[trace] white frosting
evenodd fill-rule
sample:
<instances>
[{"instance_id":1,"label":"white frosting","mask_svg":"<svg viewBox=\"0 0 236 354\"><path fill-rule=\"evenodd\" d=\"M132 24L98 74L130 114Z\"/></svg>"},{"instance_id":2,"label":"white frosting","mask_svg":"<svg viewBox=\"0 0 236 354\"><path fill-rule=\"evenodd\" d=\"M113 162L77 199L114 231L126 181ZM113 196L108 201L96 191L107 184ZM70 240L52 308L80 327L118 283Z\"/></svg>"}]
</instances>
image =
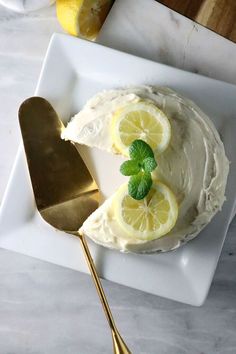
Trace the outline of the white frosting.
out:
<instances>
[{"instance_id":1,"label":"white frosting","mask_svg":"<svg viewBox=\"0 0 236 354\"><path fill-rule=\"evenodd\" d=\"M212 218L221 207L225 199L224 195L229 167L228 161L226 157L223 144L216 129L208 117L191 101L167 88L153 87L138 87L122 90L114 90L100 93L88 101L83 110L74 117L62 134L63 138L93 147L97 147L112 152L116 152L111 140L110 131L110 124L113 112L129 102L137 101L141 98L152 100L159 108L163 110L169 119L171 125L172 133L170 145L165 152L156 157L158 168L155 172L155 177L167 184L176 195L179 205L179 215L175 227L166 235L156 240L145 242L129 237L119 225L115 218L112 203L114 195L110 198L86 220L80 231L100 244L123 251L143 252L166 251L176 248L187 241L195 237L199 232Z\"/></svg>"},{"instance_id":2,"label":"white frosting","mask_svg":"<svg viewBox=\"0 0 236 354\"><path fill-rule=\"evenodd\" d=\"M113 153L117 152L112 142L110 131L110 123L113 115L116 110L132 102L136 102L141 99L131 90L120 90L118 91L112 90L110 91L105 91L96 95L88 101L82 110L71 119L66 128L62 133L62 138L66 140L70 140L77 143L86 145L90 147L96 147L109 152Z\"/></svg>"}]
</instances>

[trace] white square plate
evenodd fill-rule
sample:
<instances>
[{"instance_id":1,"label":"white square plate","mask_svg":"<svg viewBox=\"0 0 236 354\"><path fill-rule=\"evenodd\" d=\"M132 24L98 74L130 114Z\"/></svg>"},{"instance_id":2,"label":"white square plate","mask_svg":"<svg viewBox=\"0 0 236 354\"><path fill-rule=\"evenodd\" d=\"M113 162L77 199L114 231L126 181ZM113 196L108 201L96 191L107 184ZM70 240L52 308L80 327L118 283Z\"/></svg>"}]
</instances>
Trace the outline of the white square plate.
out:
<instances>
[{"instance_id":1,"label":"white square plate","mask_svg":"<svg viewBox=\"0 0 236 354\"><path fill-rule=\"evenodd\" d=\"M49 100L64 121L68 120L73 114L79 111L88 98L100 90L130 85L149 84L168 86L178 91L193 100L210 116L220 133L231 165L226 194L227 198L222 210L202 232L197 238L178 250L163 254L142 255L124 254L104 248L89 242L96 265L101 276L106 279L151 293L197 306L203 303L207 295L229 224L234 214L236 191L235 185L236 177L236 159L235 148L236 126L236 86L217 81L146 60L89 42L63 35L56 35L51 40L37 87L36 94ZM55 230L43 221L36 210L25 158L21 146L19 150L0 212L0 247L15 251L80 271L87 272L87 267L77 238ZM81 147L81 154L96 179L104 197L110 195L122 180L119 170L121 159L97 150Z\"/></svg>"}]
</instances>

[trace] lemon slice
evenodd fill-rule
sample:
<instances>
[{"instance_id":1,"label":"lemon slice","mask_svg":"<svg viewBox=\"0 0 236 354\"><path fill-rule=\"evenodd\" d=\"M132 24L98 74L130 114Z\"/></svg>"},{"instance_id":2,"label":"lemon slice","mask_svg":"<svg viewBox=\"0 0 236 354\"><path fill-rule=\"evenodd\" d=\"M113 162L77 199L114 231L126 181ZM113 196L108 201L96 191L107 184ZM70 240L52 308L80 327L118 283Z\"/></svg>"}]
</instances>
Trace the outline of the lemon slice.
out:
<instances>
[{"instance_id":1,"label":"lemon slice","mask_svg":"<svg viewBox=\"0 0 236 354\"><path fill-rule=\"evenodd\" d=\"M119 224L127 234L134 238L146 241L156 239L161 237L168 233L175 225L178 215L178 204L172 191L165 185L159 182L154 182L150 191L144 199L140 200L136 200L129 196L127 184L123 184L118 190L114 199L114 209L116 218Z\"/></svg>"},{"instance_id":2,"label":"lemon slice","mask_svg":"<svg viewBox=\"0 0 236 354\"><path fill-rule=\"evenodd\" d=\"M144 101L138 101L140 102L129 104L115 113L112 120L111 131L112 139L115 149L120 153L128 157L128 149L132 142L137 139L141 139L150 145L155 152L160 153L166 149L169 143L171 135L171 129L169 121L165 114L152 103Z\"/></svg>"},{"instance_id":3,"label":"lemon slice","mask_svg":"<svg viewBox=\"0 0 236 354\"><path fill-rule=\"evenodd\" d=\"M56 6L58 19L62 27L69 33L75 36L83 37L89 39L95 39L104 21L111 6L112 2L111 0L57 0Z\"/></svg>"}]
</instances>

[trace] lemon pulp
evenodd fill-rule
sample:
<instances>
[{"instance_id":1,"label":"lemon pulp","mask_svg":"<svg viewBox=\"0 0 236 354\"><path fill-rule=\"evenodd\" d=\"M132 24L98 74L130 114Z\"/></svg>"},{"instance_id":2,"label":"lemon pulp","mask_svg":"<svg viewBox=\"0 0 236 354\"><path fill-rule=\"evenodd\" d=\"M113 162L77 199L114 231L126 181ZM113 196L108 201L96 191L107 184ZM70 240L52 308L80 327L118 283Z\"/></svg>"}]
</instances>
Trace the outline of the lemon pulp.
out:
<instances>
[{"instance_id":1,"label":"lemon pulp","mask_svg":"<svg viewBox=\"0 0 236 354\"><path fill-rule=\"evenodd\" d=\"M114 146L118 153L128 156L128 149L132 142L137 139L140 139L148 143L155 152L160 153L166 149L169 143L171 135L171 127L168 119L164 113L152 103L143 101L129 104L115 113L112 120L111 131L112 139Z\"/></svg>"},{"instance_id":2,"label":"lemon pulp","mask_svg":"<svg viewBox=\"0 0 236 354\"><path fill-rule=\"evenodd\" d=\"M128 189L127 184L123 184L117 191L114 201L114 205L115 215L119 224L131 237L143 240L151 240L159 238L168 233L175 225L178 215L178 205L172 191L165 185L159 182L154 182L150 191L144 199L138 200L133 199L128 193Z\"/></svg>"}]
</instances>

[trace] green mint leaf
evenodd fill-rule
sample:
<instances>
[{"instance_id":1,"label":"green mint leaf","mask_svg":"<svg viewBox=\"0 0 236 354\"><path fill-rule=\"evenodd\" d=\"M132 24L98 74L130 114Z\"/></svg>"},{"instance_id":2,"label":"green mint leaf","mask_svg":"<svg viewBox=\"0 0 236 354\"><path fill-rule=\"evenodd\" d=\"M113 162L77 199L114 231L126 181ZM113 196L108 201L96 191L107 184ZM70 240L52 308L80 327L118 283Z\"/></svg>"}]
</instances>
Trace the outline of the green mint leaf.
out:
<instances>
[{"instance_id":1,"label":"green mint leaf","mask_svg":"<svg viewBox=\"0 0 236 354\"><path fill-rule=\"evenodd\" d=\"M137 160L129 160L122 163L122 165L120 167L120 171L123 175L128 176L135 175L139 173L141 169L141 167Z\"/></svg>"},{"instance_id":2,"label":"green mint leaf","mask_svg":"<svg viewBox=\"0 0 236 354\"><path fill-rule=\"evenodd\" d=\"M148 193L152 185L152 181L151 174L148 172L140 172L140 173L131 177L130 178L128 185L128 189L129 195L133 198L137 200L140 200L144 198Z\"/></svg>"},{"instance_id":3,"label":"green mint leaf","mask_svg":"<svg viewBox=\"0 0 236 354\"><path fill-rule=\"evenodd\" d=\"M149 158L145 158L143 161L143 164L142 165L145 172L152 172L157 166L157 164L154 158L152 157L147 157Z\"/></svg>"},{"instance_id":4,"label":"green mint leaf","mask_svg":"<svg viewBox=\"0 0 236 354\"><path fill-rule=\"evenodd\" d=\"M150 157L154 157L154 154L151 147L145 142L142 140L138 139L133 141L129 148L129 154L131 159L137 160L140 162L142 162L145 158Z\"/></svg>"}]
</instances>

